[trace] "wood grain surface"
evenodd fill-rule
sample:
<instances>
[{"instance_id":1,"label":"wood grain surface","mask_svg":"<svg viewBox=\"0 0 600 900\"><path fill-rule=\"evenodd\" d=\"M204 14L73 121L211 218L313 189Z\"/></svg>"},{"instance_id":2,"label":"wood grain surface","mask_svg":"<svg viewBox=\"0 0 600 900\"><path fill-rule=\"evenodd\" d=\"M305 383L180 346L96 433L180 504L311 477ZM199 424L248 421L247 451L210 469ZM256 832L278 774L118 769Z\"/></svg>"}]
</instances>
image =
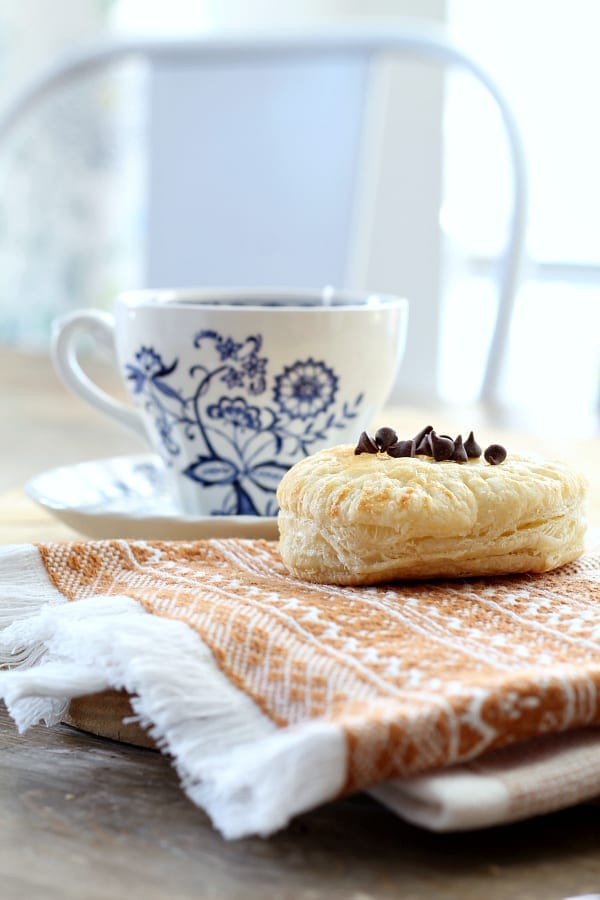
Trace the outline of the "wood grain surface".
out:
<instances>
[{"instance_id":1,"label":"wood grain surface","mask_svg":"<svg viewBox=\"0 0 600 900\"><path fill-rule=\"evenodd\" d=\"M136 721L130 721L134 716L129 695L124 691L108 690L97 694L75 698L70 702L67 713L63 719L64 723L97 736L105 737L115 741L156 750L155 741Z\"/></svg>"}]
</instances>

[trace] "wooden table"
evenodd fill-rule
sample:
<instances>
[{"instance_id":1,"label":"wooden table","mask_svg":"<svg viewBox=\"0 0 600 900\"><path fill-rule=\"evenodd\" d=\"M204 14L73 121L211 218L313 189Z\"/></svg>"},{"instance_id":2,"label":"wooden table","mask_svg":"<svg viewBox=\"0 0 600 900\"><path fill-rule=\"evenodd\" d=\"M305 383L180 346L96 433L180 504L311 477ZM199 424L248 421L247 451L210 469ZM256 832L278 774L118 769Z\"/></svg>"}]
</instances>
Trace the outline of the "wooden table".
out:
<instances>
[{"instance_id":1,"label":"wooden table","mask_svg":"<svg viewBox=\"0 0 600 900\"><path fill-rule=\"evenodd\" d=\"M590 804L528 822L469 834L436 835L408 825L363 794L334 803L297 818L286 830L268 840L255 838L226 843L212 828L205 815L184 797L168 759L157 753L93 737L66 727L37 727L20 737L4 710L0 713L0 895L3 900L66 900L236 898L246 900L278 898L368 900L383 898L486 898L490 900L554 900L600 890L600 807ZM46 360L2 349L0 360L0 394L3 424L0 475L0 543L77 537L24 497L21 487L24 478L55 465L124 452L140 452L136 443L69 397L57 383ZM590 521L600 526L600 437L556 434L555 430L531 435L494 426L494 420L480 410L437 410L391 410L386 419L408 435L430 420L443 431L478 427L482 440L506 442L512 449L529 447L575 460L591 477Z\"/></svg>"}]
</instances>

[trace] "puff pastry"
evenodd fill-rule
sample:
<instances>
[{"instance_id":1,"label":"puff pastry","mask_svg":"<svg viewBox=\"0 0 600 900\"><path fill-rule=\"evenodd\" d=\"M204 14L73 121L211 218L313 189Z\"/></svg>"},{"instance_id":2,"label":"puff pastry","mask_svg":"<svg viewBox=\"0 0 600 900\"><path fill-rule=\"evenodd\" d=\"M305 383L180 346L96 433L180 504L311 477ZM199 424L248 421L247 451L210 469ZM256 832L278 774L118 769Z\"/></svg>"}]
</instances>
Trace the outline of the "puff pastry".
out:
<instances>
[{"instance_id":1,"label":"puff pastry","mask_svg":"<svg viewBox=\"0 0 600 900\"><path fill-rule=\"evenodd\" d=\"M586 480L563 463L538 457L511 454L501 465L490 465L481 458L464 463L434 461L430 457L394 458L382 453L355 455L352 445L344 445L322 451L297 463L282 479L278 491L281 558L295 576L318 583L371 584L390 580L472 576L546 571L572 561L584 552Z\"/></svg>"}]
</instances>

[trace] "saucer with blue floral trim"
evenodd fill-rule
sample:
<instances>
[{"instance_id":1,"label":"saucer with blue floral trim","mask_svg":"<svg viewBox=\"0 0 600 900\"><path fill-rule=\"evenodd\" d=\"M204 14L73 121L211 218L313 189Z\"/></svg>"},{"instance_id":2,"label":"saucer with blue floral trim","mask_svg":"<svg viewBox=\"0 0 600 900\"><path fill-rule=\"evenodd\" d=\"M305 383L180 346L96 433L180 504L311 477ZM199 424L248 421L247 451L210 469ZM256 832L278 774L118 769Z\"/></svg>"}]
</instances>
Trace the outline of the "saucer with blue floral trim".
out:
<instances>
[{"instance_id":1,"label":"saucer with blue floral trim","mask_svg":"<svg viewBox=\"0 0 600 900\"><path fill-rule=\"evenodd\" d=\"M235 537L278 540L277 517L235 515L195 516L182 514L176 509L168 491L165 466L157 455L145 455L121 456L58 467L32 477L25 485L26 494L56 518L83 535L96 539L124 538L146 540L187 540Z\"/></svg>"}]
</instances>

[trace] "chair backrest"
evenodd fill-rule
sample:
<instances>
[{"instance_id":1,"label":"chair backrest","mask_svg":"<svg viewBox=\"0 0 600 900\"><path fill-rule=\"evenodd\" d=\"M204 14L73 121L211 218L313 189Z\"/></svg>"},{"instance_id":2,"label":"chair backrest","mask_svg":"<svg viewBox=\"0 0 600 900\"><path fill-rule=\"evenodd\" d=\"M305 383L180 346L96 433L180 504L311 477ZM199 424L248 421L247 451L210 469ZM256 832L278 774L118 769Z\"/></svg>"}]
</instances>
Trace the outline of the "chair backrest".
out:
<instances>
[{"instance_id":1,"label":"chair backrest","mask_svg":"<svg viewBox=\"0 0 600 900\"><path fill-rule=\"evenodd\" d=\"M367 54L298 53L272 56L257 48L255 52L179 61L157 59L150 70L146 257L144 268L148 284L163 288L175 283L221 285L347 286L348 251L352 238L353 212L368 81Z\"/></svg>"},{"instance_id":2,"label":"chair backrest","mask_svg":"<svg viewBox=\"0 0 600 900\"><path fill-rule=\"evenodd\" d=\"M524 243L526 182L520 137L508 105L486 71L440 31L421 27L389 27L381 28L332 28L304 33L199 38L192 40L114 42L75 53L35 80L0 118L0 141L17 119L49 92L74 79L127 58L140 57L150 62L147 223L144 251L145 286L216 285L279 285L318 287L328 284L377 290L379 284L356 284L355 254L369 244L369 219L360 200L373 180L374 148L382 138L381 123L368 115L374 99L376 65L387 56L408 56L441 66L456 65L466 69L485 87L498 107L505 127L513 172L513 204L509 231L498 271L498 313L483 383L482 399L494 399L504 357ZM439 290L411 298L411 323L402 384L410 393L420 380L434 384L438 368ZM428 265L433 271L440 265L432 244Z\"/></svg>"}]
</instances>

